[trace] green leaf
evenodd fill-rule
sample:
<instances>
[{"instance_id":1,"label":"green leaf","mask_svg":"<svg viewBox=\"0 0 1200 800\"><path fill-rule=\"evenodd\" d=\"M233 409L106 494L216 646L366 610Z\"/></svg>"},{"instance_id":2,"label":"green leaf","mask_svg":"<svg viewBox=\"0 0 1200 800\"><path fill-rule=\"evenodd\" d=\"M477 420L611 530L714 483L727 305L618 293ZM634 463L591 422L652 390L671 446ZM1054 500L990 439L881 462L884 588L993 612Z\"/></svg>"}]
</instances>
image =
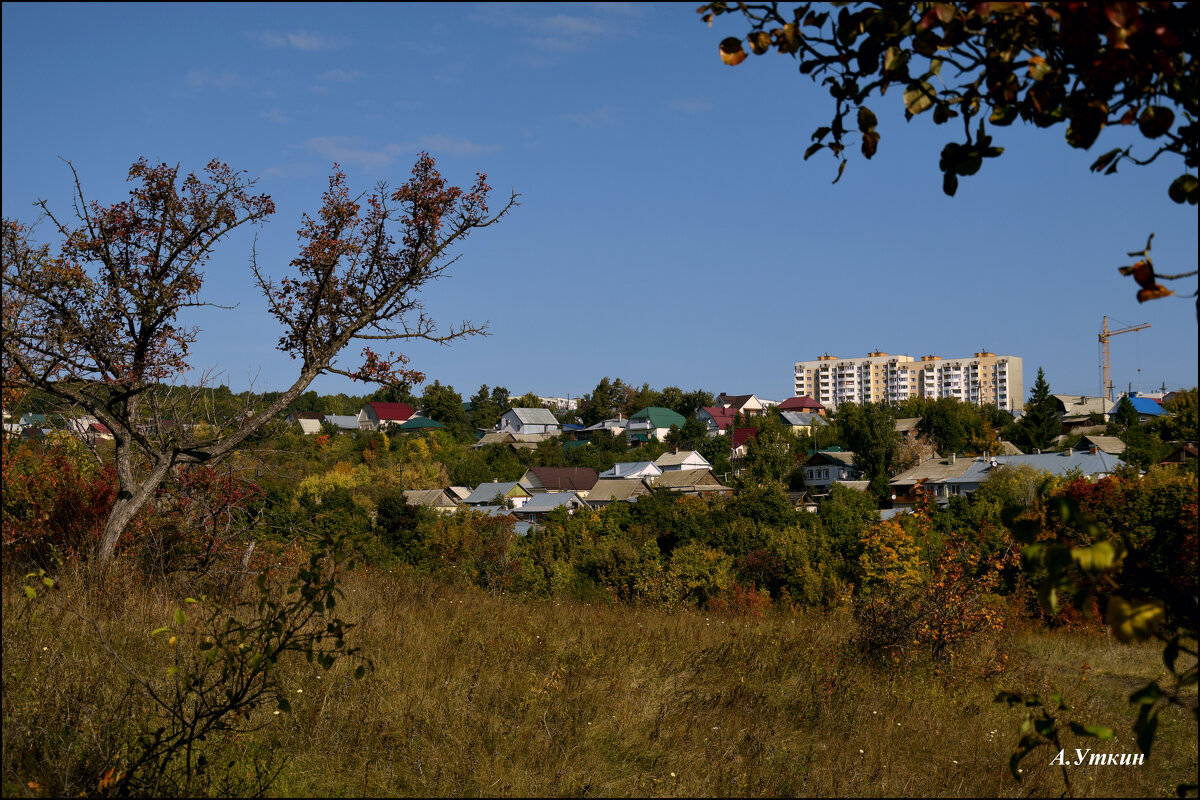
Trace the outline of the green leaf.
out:
<instances>
[{"instance_id":1,"label":"green leaf","mask_svg":"<svg viewBox=\"0 0 1200 800\"><path fill-rule=\"evenodd\" d=\"M292 710L290 704L286 698L280 697L277 706L278 710L284 713L291 713Z\"/></svg>"},{"instance_id":2,"label":"green leaf","mask_svg":"<svg viewBox=\"0 0 1200 800\"><path fill-rule=\"evenodd\" d=\"M1083 736L1095 738L1102 740L1110 740L1114 738L1114 731L1106 727L1095 725L1085 725L1073 722L1069 724L1072 732L1079 736Z\"/></svg>"},{"instance_id":3,"label":"green leaf","mask_svg":"<svg viewBox=\"0 0 1200 800\"><path fill-rule=\"evenodd\" d=\"M1200 195L1200 182L1194 175L1184 174L1175 179L1170 186L1168 192L1172 201L1181 204L1185 202L1196 206Z\"/></svg>"},{"instance_id":4,"label":"green leaf","mask_svg":"<svg viewBox=\"0 0 1200 800\"><path fill-rule=\"evenodd\" d=\"M1109 541L1099 541L1089 547L1077 547L1072 549L1071 556L1080 568L1088 572L1097 573L1103 572L1111 568L1116 560L1117 551Z\"/></svg>"},{"instance_id":5,"label":"green leaf","mask_svg":"<svg viewBox=\"0 0 1200 800\"><path fill-rule=\"evenodd\" d=\"M26 598L31 600L36 598L37 594L36 590L29 586L25 586L24 591Z\"/></svg>"},{"instance_id":6,"label":"green leaf","mask_svg":"<svg viewBox=\"0 0 1200 800\"><path fill-rule=\"evenodd\" d=\"M825 145L821 143L816 143L809 146L805 151L803 158L804 160L808 160L811 155L812 155L824 147Z\"/></svg>"},{"instance_id":7,"label":"green leaf","mask_svg":"<svg viewBox=\"0 0 1200 800\"><path fill-rule=\"evenodd\" d=\"M1163 692L1156 682L1152 682L1131 694L1128 701L1133 704L1144 705L1152 705L1164 696Z\"/></svg>"},{"instance_id":8,"label":"green leaf","mask_svg":"<svg viewBox=\"0 0 1200 800\"><path fill-rule=\"evenodd\" d=\"M186 622L187 618L185 613L181 607L174 612L174 618L176 625L183 626Z\"/></svg>"},{"instance_id":9,"label":"green leaf","mask_svg":"<svg viewBox=\"0 0 1200 800\"><path fill-rule=\"evenodd\" d=\"M172 666L167 668L166 673L168 677L173 676L178 672L179 668L176 666Z\"/></svg>"},{"instance_id":10,"label":"green leaf","mask_svg":"<svg viewBox=\"0 0 1200 800\"><path fill-rule=\"evenodd\" d=\"M876 115L868 107L862 106L858 108L857 117L857 122L860 131L866 132L876 127L878 122Z\"/></svg>"},{"instance_id":11,"label":"green leaf","mask_svg":"<svg viewBox=\"0 0 1200 800\"><path fill-rule=\"evenodd\" d=\"M162 626L151 631L150 635L153 637L170 630L170 626Z\"/></svg>"}]
</instances>

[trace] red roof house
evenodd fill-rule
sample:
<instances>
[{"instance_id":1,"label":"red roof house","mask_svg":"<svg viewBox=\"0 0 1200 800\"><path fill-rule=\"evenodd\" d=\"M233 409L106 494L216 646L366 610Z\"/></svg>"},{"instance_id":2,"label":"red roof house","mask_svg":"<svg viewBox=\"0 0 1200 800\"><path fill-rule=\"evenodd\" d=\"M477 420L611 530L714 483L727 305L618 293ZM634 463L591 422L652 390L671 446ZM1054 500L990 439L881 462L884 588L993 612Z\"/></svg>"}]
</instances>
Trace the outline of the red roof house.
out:
<instances>
[{"instance_id":1,"label":"red roof house","mask_svg":"<svg viewBox=\"0 0 1200 800\"><path fill-rule=\"evenodd\" d=\"M367 402L358 415L359 429L378 430L394 425L398 426L411 418L415 412L411 406L402 402Z\"/></svg>"},{"instance_id":2,"label":"red roof house","mask_svg":"<svg viewBox=\"0 0 1200 800\"><path fill-rule=\"evenodd\" d=\"M777 411L794 411L802 413L816 413L822 416L826 415L826 409L822 404L810 396L805 396L789 398L780 403L777 407Z\"/></svg>"}]
</instances>

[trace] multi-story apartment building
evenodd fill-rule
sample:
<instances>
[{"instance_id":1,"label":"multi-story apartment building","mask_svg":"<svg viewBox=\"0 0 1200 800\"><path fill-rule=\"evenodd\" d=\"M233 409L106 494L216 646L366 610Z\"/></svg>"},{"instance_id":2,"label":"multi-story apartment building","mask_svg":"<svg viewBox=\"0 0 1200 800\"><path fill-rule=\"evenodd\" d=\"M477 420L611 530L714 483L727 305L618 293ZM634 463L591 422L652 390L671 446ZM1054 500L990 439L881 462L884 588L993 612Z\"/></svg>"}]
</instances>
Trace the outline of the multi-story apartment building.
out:
<instances>
[{"instance_id":1,"label":"multi-story apartment building","mask_svg":"<svg viewBox=\"0 0 1200 800\"><path fill-rule=\"evenodd\" d=\"M1001 356L985 351L975 353L973 357L946 359L932 355L923 356L918 360L906 355L892 355L876 351L863 358L845 359L826 354L813 361L796 362L794 368L794 390L796 396L810 396L830 408L846 402L900 402L910 397L954 397L967 402L992 405L1011 412L1021 409L1023 385L1022 359L1014 356Z\"/></svg>"}]
</instances>

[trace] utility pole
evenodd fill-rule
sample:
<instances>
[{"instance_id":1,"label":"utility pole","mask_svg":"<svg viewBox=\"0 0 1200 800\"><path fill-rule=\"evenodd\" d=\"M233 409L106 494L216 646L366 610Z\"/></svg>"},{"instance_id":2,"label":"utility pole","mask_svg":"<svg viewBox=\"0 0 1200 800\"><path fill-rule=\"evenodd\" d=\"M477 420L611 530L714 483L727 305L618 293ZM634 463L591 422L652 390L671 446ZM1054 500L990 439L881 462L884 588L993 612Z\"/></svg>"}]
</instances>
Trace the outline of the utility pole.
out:
<instances>
[{"instance_id":1,"label":"utility pole","mask_svg":"<svg viewBox=\"0 0 1200 800\"><path fill-rule=\"evenodd\" d=\"M1145 323L1109 331L1107 324L1107 316L1104 316L1101 331L1098 337L1102 347L1102 360L1103 380L1102 391L1104 396L1112 403L1113 386L1110 375L1110 364L1109 339L1113 336L1120 334L1137 331L1151 327L1150 323Z\"/></svg>"}]
</instances>

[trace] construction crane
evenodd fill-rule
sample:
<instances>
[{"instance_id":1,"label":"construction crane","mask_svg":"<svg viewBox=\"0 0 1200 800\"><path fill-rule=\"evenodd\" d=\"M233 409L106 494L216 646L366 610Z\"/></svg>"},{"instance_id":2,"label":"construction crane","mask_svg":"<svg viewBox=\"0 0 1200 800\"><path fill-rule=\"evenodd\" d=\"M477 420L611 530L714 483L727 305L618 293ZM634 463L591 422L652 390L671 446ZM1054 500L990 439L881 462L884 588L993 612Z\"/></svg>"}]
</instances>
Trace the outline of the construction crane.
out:
<instances>
[{"instance_id":1,"label":"construction crane","mask_svg":"<svg viewBox=\"0 0 1200 800\"><path fill-rule=\"evenodd\" d=\"M1099 340L1102 346L1103 394L1112 403L1113 387L1110 375L1110 363L1109 340L1112 336L1137 331L1151 327L1149 323L1131 326L1109 331L1107 324L1107 316L1104 315Z\"/></svg>"}]
</instances>

